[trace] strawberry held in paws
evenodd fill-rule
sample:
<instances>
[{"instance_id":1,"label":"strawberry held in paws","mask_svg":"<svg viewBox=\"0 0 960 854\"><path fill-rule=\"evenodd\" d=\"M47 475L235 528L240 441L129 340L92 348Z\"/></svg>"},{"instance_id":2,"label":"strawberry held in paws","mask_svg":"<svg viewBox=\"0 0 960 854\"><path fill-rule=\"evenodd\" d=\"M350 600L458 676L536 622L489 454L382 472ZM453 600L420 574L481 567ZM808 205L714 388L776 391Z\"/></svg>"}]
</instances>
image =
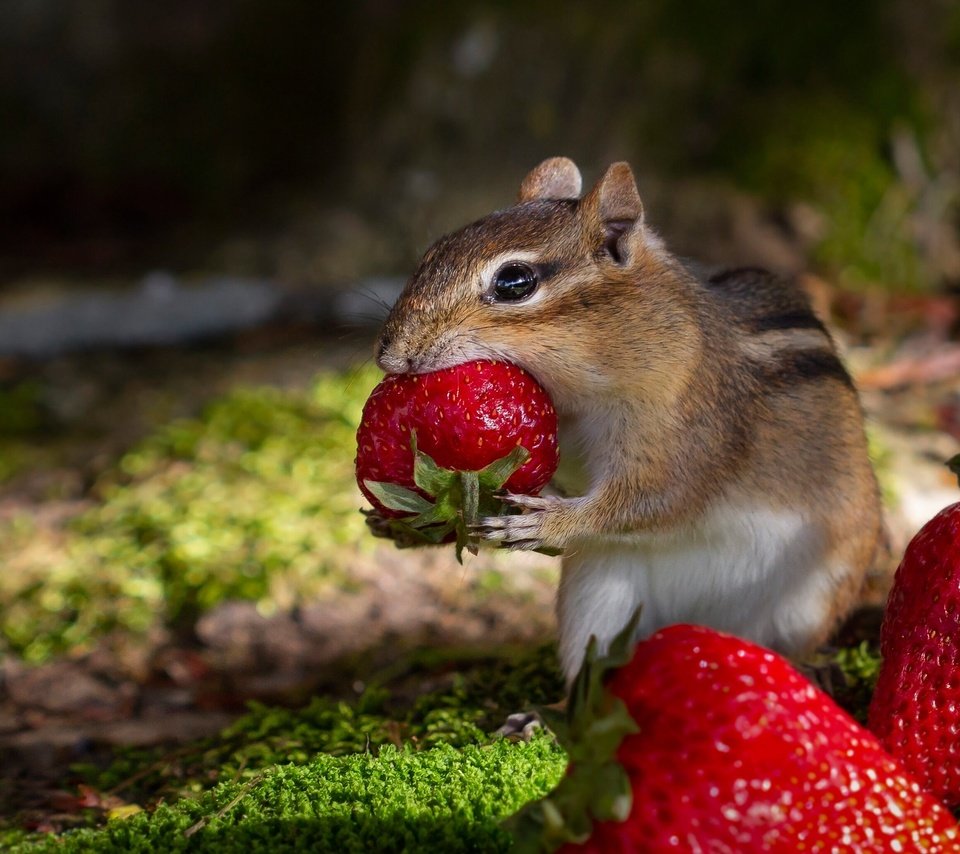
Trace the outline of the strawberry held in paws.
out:
<instances>
[{"instance_id":1,"label":"strawberry held in paws","mask_svg":"<svg viewBox=\"0 0 960 854\"><path fill-rule=\"evenodd\" d=\"M426 374L389 375L375 388L365 406L357 436L356 478L362 491L376 509L369 519L374 532L393 537L402 545L443 541L456 537L460 548L467 543L468 529L483 517L497 516L505 507L493 494L501 489L519 496L536 495L552 477L558 465L557 416L549 396L529 374L514 364L484 360L468 362Z\"/></svg>"},{"instance_id":2,"label":"strawberry held in paws","mask_svg":"<svg viewBox=\"0 0 960 854\"><path fill-rule=\"evenodd\" d=\"M759 646L702 626L678 625L664 629L630 650L628 630L619 637L606 661L597 662L590 653L571 694L567 776L546 800L526 807L514 829L519 851L612 852L711 852L729 854L760 852L954 852L960 844L953 816L919 787L867 732L779 656Z\"/></svg>"},{"instance_id":3,"label":"strawberry held in paws","mask_svg":"<svg viewBox=\"0 0 960 854\"><path fill-rule=\"evenodd\" d=\"M960 806L960 502L947 507L925 525L908 546L896 574L888 602L881 633L881 651L884 658L868 717L869 725L883 744L926 788L950 806ZM950 463L960 468L960 456Z\"/></svg>"}]
</instances>

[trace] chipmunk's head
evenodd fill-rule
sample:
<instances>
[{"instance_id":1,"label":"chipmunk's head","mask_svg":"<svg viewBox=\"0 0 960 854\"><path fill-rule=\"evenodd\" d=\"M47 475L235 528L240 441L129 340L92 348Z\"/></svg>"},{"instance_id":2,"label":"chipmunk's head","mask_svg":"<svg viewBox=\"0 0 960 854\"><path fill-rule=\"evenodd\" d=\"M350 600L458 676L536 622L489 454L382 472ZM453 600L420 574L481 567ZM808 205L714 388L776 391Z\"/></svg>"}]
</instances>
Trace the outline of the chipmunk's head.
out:
<instances>
[{"instance_id":1,"label":"chipmunk's head","mask_svg":"<svg viewBox=\"0 0 960 854\"><path fill-rule=\"evenodd\" d=\"M441 238L428 250L387 319L376 346L377 364L388 373L424 373L475 359L504 359L518 364L535 375L561 406L564 397L608 382L610 357L604 356L604 342L622 338L624 306L634 313L643 302L644 282L657 278L667 262L659 240L643 226L643 208L630 167L625 163L614 163L590 192L580 199L581 175L572 160L559 157L543 161L522 182L517 203Z\"/></svg>"}]
</instances>

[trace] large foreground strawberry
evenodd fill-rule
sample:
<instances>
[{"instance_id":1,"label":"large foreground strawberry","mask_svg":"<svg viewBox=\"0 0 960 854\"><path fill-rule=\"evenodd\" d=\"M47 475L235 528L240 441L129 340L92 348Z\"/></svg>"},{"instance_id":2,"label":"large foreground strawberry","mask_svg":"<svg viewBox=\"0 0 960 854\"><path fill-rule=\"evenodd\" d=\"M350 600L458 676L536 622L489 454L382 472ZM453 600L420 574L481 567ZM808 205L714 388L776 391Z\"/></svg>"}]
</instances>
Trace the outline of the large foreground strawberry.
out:
<instances>
[{"instance_id":1,"label":"large foreground strawberry","mask_svg":"<svg viewBox=\"0 0 960 854\"><path fill-rule=\"evenodd\" d=\"M401 544L444 541L456 536L462 549L469 526L482 516L495 515L505 509L493 494L501 488L512 493L537 494L549 481L558 465L557 416L549 396L530 374L510 363L480 360L425 374L389 375L375 388L365 406L357 435L356 477L361 490L375 508L371 526L376 532L392 536Z\"/></svg>"},{"instance_id":2,"label":"large foreground strawberry","mask_svg":"<svg viewBox=\"0 0 960 854\"><path fill-rule=\"evenodd\" d=\"M679 625L662 630L630 651L625 632L607 663L587 660L571 695L568 775L549 798L526 808L514 828L520 851L561 850L568 852L710 852L714 854L751 854L755 852L955 852L960 844L953 817L918 785L873 737L778 655L746 641L703 627ZM604 677L604 666L622 665Z\"/></svg>"},{"instance_id":3,"label":"large foreground strawberry","mask_svg":"<svg viewBox=\"0 0 960 854\"><path fill-rule=\"evenodd\" d=\"M909 544L895 576L881 631L881 651L884 658L868 717L869 725L887 749L930 791L950 806L960 806L960 502L947 507L927 523Z\"/></svg>"}]
</instances>

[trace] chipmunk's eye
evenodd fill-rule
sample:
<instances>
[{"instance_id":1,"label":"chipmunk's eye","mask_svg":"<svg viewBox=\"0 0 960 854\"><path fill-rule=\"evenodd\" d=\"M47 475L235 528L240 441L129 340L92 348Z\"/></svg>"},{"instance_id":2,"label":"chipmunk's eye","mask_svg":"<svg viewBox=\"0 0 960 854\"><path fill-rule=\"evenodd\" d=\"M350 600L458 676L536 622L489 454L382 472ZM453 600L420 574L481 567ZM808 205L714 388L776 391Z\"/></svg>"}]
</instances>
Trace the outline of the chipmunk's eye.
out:
<instances>
[{"instance_id":1,"label":"chipmunk's eye","mask_svg":"<svg viewBox=\"0 0 960 854\"><path fill-rule=\"evenodd\" d=\"M538 285L538 276L533 267L524 263L508 263L497 271L493 278L493 296L498 301L517 301L527 298L535 291Z\"/></svg>"}]
</instances>

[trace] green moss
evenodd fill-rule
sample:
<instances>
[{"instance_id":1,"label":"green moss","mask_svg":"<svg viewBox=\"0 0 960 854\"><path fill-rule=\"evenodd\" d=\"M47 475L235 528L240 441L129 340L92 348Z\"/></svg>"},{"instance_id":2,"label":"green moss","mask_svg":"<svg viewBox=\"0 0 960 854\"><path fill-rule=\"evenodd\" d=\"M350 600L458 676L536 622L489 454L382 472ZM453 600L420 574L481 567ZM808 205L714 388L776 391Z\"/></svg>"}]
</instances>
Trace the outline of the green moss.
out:
<instances>
[{"instance_id":1,"label":"green moss","mask_svg":"<svg viewBox=\"0 0 960 854\"><path fill-rule=\"evenodd\" d=\"M883 433L875 424L868 422L866 429L869 456L874 468L879 484L883 503L888 507L896 506L899 499L899 495L896 484L896 480L892 473L893 452L884 440Z\"/></svg>"},{"instance_id":2,"label":"green moss","mask_svg":"<svg viewBox=\"0 0 960 854\"><path fill-rule=\"evenodd\" d=\"M882 661L879 651L878 638L871 641L865 640L855 647L843 648L837 651L834 661L841 672L844 680L844 684L834 686L834 697L841 706L847 710L861 723L866 723L869 704L875 689Z\"/></svg>"},{"instance_id":3,"label":"green moss","mask_svg":"<svg viewBox=\"0 0 960 854\"><path fill-rule=\"evenodd\" d=\"M238 390L211 404L200 418L174 422L130 451L95 489L99 504L73 521L60 539L38 545L28 516L4 521L0 533L0 560L8 569L0 577L0 634L7 647L34 661L82 644L111 629L141 633L160 620L169 625L189 624L198 613L227 598L255 599L266 608L287 607L329 585L348 585L350 559L369 544L358 508L362 504L353 479L354 435L363 403L379 374L369 370L347 376L321 375L309 392L286 392L274 389Z\"/></svg>"},{"instance_id":4,"label":"green moss","mask_svg":"<svg viewBox=\"0 0 960 854\"><path fill-rule=\"evenodd\" d=\"M16 437L28 437L47 426L48 419L41 398L41 387L37 382L24 381L7 388L0 388L0 440Z\"/></svg>"},{"instance_id":5,"label":"green moss","mask_svg":"<svg viewBox=\"0 0 960 854\"><path fill-rule=\"evenodd\" d=\"M76 766L73 775L98 791L117 791L141 804L185 796L223 780L247 778L278 763L306 764L318 753L340 756L362 752L376 753L386 745L406 745L423 750L443 743L454 747L485 744L510 713L554 702L563 696L563 682L552 645L538 649L460 662L456 673L450 676L451 652L435 650L432 664L427 656L409 660L407 668L396 667L390 681L394 690L372 687L353 703L317 696L305 708L289 709L252 704L249 712L215 738L206 739L172 751L153 748L126 751L107 767ZM403 700L409 684L422 691L422 683L435 684L440 678L447 686Z\"/></svg>"},{"instance_id":6,"label":"green moss","mask_svg":"<svg viewBox=\"0 0 960 854\"><path fill-rule=\"evenodd\" d=\"M822 265L839 274L844 285L854 287L883 282L902 290L914 290L930 284L930 273L923 267L910 225L918 201L897 175L888 152L894 119L887 121L864 108L854 107L831 96L807 97L792 99L781 110L773 109L775 120L769 122L755 146L734 164L744 184L772 200L799 199L815 205L823 215L822 234L814 250L815 257ZM910 126L902 119L904 129Z\"/></svg>"},{"instance_id":7,"label":"green moss","mask_svg":"<svg viewBox=\"0 0 960 854\"><path fill-rule=\"evenodd\" d=\"M254 705L249 712L217 737L171 751L150 750L128 751L108 768L75 767L71 778L148 810L122 821L110 820L102 830L72 831L57 837L7 835L7 850L170 850L224 847L252 846L266 850L289 850L301 845L307 850L503 850L509 841L496 822L554 786L565 765L565 753L548 737L537 737L529 744L513 744L492 738L507 713L554 701L563 691L553 647L544 648L467 663L451 680L436 663L431 671L423 661L410 660L411 671L395 675L396 692L372 687L353 703L318 697L299 711ZM435 683L439 677L447 687L403 700L403 684ZM187 837L185 832L200 821L204 826Z\"/></svg>"},{"instance_id":8,"label":"green moss","mask_svg":"<svg viewBox=\"0 0 960 854\"><path fill-rule=\"evenodd\" d=\"M851 682L862 683L872 692L878 678L882 659L876 646L868 641L863 641L858 646L846 648L839 650L836 657L837 663Z\"/></svg>"},{"instance_id":9,"label":"green moss","mask_svg":"<svg viewBox=\"0 0 960 854\"><path fill-rule=\"evenodd\" d=\"M941 122L929 100L934 88L905 63L904 35L887 0L854 0L841 6L826 0L815 0L799 5L748 2L734 17L725 6L704 0L692 0L683 4L653 3L650 51L667 70L651 89L655 104L644 125L646 145L653 141L661 165L671 165L679 173L718 170L780 209L802 200L821 214L814 259L847 286L881 284L894 289L912 289L932 285L939 271L932 269L915 236L915 215L921 200L897 172L891 150L896 135L915 142L921 158L933 154L926 166L934 175L949 168L937 152L935 127ZM940 28L950 31L951 14L944 9L937 12Z\"/></svg>"},{"instance_id":10,"label":"green moss","mask_svg":"<svg viewBox=\"0 0 960 854\"><path fill-rule=\"evenodd\" d=\"M31 381L25 381L5 388L0 386L0 484L29 466L37 456L34 445L30 440L50 427L50 416L43 404L41 385Z\"/></svg>"},{"instance_id":11,"label":"green moss","mask_svg":"<svg viewBox=\"0 0 960 854\"><path fill-rule=\"evenodd\" d=\"M159 807L155 812L112 821L104 829L79 831L13 846L11 851L181 851L477 851L508 850L511 838L497 824L528 801L548 792L561 777L566 761L563 751L545 736L526 744L498 741L486 746L467 746L457 749L444 744L423 752L386 746L375 756L363 753L340 757L319 755L303 766L282 765L271 768L245 782L224 783L197 798Z\"/></svg>"},{"instance_id":12,"label":"green moss","mask_svg":"<svg viewBox=\"0 0 960 854\"><path fill-rule=\"evenodd\" d=\"M16 829L7 829L0 827L0 850L5 851L13 851L18 845L30 843L36 841L37 837L24 830Z\"/></svg>"}]
</instances>

